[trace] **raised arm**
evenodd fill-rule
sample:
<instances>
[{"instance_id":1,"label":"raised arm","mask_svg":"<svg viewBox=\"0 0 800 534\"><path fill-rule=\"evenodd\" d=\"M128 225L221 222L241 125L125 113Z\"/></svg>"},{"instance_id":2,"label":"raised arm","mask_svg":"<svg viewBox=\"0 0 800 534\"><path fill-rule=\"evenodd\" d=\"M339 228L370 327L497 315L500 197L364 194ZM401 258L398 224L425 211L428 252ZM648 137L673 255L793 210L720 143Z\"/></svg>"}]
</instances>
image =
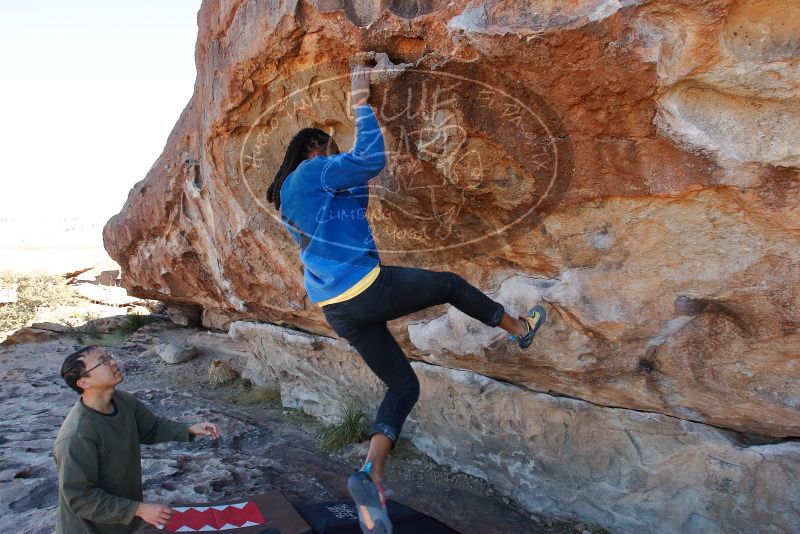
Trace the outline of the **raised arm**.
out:
<instances>
[{"instance_id":1,"label":"raised arm","mask_svg":"<svg viewBox=\"0 0 800 534\"><path fill-rule=\"evenodd\" d=\"M351 102L354 108L355 115L356 137L353 148L350 152L337 154L322 158L323 165L320 174L324 190L337 191L362 185L375 176L384 168L386 161L383 135L372 108L367 102L370 92L370 70L363 67L356 67L353 71L351 79Z\"/></svg>"},{"instance_id":2,"label":"raised arm","mask_svg":"<svg viewBox=\"0 0 800 534\"><path fill-rule=\"evenodd\" d=\"M362 185L375 176L384 168L386 162L384 142L381 130L370 104L359 104L355 109L356 121L356 141L351 152L336 154L324 158L320 174L323 188L330 191L336 191Z\"/></svg>"},{"instance_id":3,"label":"raised arm","mask_svg":"<svg viewBox=\"0 0 800 534\"><path fill-rule=\"evenodd\" d=\"M154 414L140 401L130 394L118 391L119 395L132 405L134 411L137 427L140 442L144 444L153 444L171 441L188 441L193 440L194 436L189 432L189 426L183 423L177 422Z\"/></svg>"},{"instance_id":4,"label":"raised arm","mask_svg":"<svg viewBox=\"0 0 800 534\"><path fill-rule=\"evenodd\" d=\"M152 444L170 441L191 441L197 436L207 436L215 439L220 437L217 425L209 422L202 422L189 426L154 414L142 403L132 395L125 392L119 392L129 402L133 405L140 442L144 444Z\"/></svg>"}]
</instances>

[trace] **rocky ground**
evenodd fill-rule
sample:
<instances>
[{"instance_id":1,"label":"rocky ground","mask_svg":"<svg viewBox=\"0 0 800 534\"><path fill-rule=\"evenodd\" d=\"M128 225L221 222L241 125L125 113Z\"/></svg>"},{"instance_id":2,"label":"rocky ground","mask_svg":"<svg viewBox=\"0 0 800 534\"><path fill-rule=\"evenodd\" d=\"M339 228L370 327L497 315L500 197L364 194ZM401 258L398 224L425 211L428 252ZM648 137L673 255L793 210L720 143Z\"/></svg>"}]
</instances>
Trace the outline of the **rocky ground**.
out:
<instances>
[{"instance_id":1,"label":"rocky ground","mask_svg":"<svg viewBox=\"0 0 800 534\"><path fill-rule=\"evenodd\" d=\"M146 498L167 503L200 502L233 498L277 488L294 504L347 499L345 480L349 472L360 463L360 446L352 446L332 455L319 451L315 440L320 424L300 411L283 409L275 393L250 386L241 380L215 387L206 378L210 360L222 356L240 370L244 364L242 356L214 348L213 340L224 336L162 322L145 326L128 338L108 337L111 351L124 367L126 379L121 387L134 393L157 413L187 422L211 420L219 424L223 436L217 441L204 439L188 444L165 444L143 447L143 466ZM0 532L52 533L58 486L50 446L63 418L77 396L63 384L57 372L63 357L80 344L70 333L54 339L0 348L0 404L4 418L0 447ZM406 443L399 446L386 476L390 497L439 519L463 533L561 533L586 532L586 526L526 514L484 482L437 465ZM196 359L177 365L166 365L157 357L141 354L156 343L185 341L189 336L207 341Z\"/></svg>"}]
</instances>

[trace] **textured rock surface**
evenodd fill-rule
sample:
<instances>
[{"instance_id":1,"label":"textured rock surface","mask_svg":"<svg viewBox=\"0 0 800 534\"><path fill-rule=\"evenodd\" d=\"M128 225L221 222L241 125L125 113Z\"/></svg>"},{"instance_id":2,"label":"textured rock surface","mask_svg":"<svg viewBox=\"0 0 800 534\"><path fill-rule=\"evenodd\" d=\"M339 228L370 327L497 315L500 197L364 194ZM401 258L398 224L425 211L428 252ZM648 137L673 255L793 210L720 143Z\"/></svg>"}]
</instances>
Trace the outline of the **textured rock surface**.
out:
<instances>
[{"instance_id":1,"label":"textured rock surface","mask_svg":"<svg viewBox=\"0 0 800 534\"><path fill-rule=\"evenodd\" d=\"M146 305L141 299L129 296L124 288L106 285L102 285L93 283L77 283L72 286L79 295L93 302L101 304L121 307L125 306Z\"/></svg>"},{"instance_id":2,"label":"textured rock surface","mask_svg":"<svg viewBox=\"0 0 800 534\"><path fill-rule=\"evenodd\" d=\"M274 404L246 402L247 396L234 386L214 387L205 380L205 368L216 353L235 354L241 347L227 336L218 338L162 322L142 328L114 350L125 370L124 389L135 393L158 414L191 423L201 418L217 422L223 435L219 441L199 439L191 443L171 443L142 447L145 499L171 504L231 499L279 488L295 506L347 499L346 479L361 459L339 461L314 449L317 427L310 418L300 418ZM42 343L24 343L0 349L0 408L4 417L0 454L0 533L52 534L58 497L55 466L50 449L61 422L77 396L65 386L58 373L63 357L76 347L68 336ZM534 520L506 502L481 481L426 461L415 451L406 449L407 460L396 459L387 474L393 492L390 497L447 522L460 532L480 532L548 534L573 534L583 529L547 518L554 528L543 527L545 517ZM165 366L157 360L137 357L143 345L156 341L175 341L204 338L204 349L199 357L180 366ZM454 511L452 501L463 505Z\"/></svg>"},{"instance_id":3,"label":"textured rock surface","mask_svg":"<svg viewBox=\"0 0 800 534\"><path fill-rule=\"evenodd\" d=\"M198 353L197 348L192 346L182 346L169 343L162 343L154 346L143 352L140 356L144 358L148 357L157 356L165 363L170 364L177 364L186 362L196 357Z\"/></svg>"},{"instance_id":4,"label":"textured rock surface","mask_svg":"<svg viewBox=\"0 0 800 534\"><path fill-rule=\"evenodd\" d=\"M70 328L58 323L42 322L40 323L34 323L30 326L21 328L11 333L4 339L0 345L7 346L22 343L41 342L57 338L61 335L69 330Z\"/></svg>"},{"instance_id":5,"label":"textured rock surface","mask_svg":"<svg viewBox=\"0 0 800 534\"><path fill-rule=\"evenodd\" d=\"M414 2L341 0L225 2L207 0L200 9L195 92L147 177L133 188L122 211L109 221L103 233L107 250L122 267L122 282L131 294L188 307L207 326L225 329L233 319L257 319L332 335L321 312L306 300L297 249L263 198L290 138L301 127L314 126L328 130L345 151L353 141L353 123L346 106L351 59L370 59L393 71L380 78L371 97L390 150L387 167L372 183L369 215L384 263L453 270L520 312L542 297L552 319L530 352L518 352L494 335L440 307L392 325L411 358L467 368L535 390L552 391L604 405L646 410L743 431L780 437L800 435L800 370L798 366L800 311L800 147L793 132L800 130L800 4L792 0L580 0L575 2L478 0ZM453 326L477 335L482 341L450 333ZM528 298L520 299L509 286L520 285Z\"/></svg>"},{"instance_id":6,"label":"textured rock surface","mask_svg":"<svg viewBox=\"0 0 800 534\"><path fill-rule=\"evenodd\" d=\"M529 509L570 516L604 526L614 532L679 532L683 533L794 532L800 528L800 444L793 442L757 445L741 441L734 433L666 416L623 409L599 407L583 401L532 392L470 372L415 362L414 367L421 381L421 397L405 428L406 436L436 460L485 479ZM249 344L253 355L250 365L259 368L266 383L281 388L282 402L328 420L334 420L336 401L353 394L374 409L381 390L359 357L340 341L285 329L271 325L235 321L229 333L235 340Z\"/></svg>"}]
</instances>

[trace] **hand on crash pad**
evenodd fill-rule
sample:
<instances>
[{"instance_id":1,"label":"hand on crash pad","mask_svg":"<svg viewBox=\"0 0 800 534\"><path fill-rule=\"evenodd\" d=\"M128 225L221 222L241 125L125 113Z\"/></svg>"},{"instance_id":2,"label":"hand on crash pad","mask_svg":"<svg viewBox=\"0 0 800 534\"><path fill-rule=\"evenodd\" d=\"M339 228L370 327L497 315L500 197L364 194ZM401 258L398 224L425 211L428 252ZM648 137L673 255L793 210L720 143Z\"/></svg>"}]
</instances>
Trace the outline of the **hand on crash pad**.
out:
<instances>
[{"instance_id":1,"label":"hand on crash pad","mask_svg":"<svg viewBox=\"0 0 800 534\"><path fill-rule=\"evenodd\" d=\"M135 515L139 517L144 521L162 530L166 524L168 524L174 511L170 508L161 504L155 503L141 503L138 508Z\"/></svg>"}]
</instances>

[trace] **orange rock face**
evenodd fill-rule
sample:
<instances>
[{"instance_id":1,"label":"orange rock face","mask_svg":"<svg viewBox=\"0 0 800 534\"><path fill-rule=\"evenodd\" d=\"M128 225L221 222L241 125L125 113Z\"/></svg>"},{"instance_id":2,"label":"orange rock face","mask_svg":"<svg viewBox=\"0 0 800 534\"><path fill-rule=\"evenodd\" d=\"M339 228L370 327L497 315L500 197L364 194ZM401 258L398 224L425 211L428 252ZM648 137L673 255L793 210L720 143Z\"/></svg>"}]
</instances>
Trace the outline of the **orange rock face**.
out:
<instances>
[{"instance_id":1,"label":"orange rock face","mask_svg":"<svg viewBox=\"0 0 800 534\"><path fill-rule=\"evenodd\" d=\"M348 107L350 66L355 57L380 67L370 98L389 150L387 167L371 183L370 218L383 263L456 271L518 314L538 300L544 301L551 318L530 350L522 352L505 342L503 332L468 321L449 307L436 307L391 324L410 358L472 370L533 389L577 397L601 405L652 411L741 431L779 437L800 435L800 148L796 134L800 129L800 5L792 1L599 0L524 2L493 0L414 2L379 1L223 2L205 0L200 11L195 92L149 174L133 188L125 205L103 230L106 249L122 268L122 283L132 295L202 308L207 325L252 318L333 335L319 309L306 300L297 248L264 197L291 138L300 128L312 126L329 131L344 151L354 138L353 116Z\"/></svg>"}]
</instances>

